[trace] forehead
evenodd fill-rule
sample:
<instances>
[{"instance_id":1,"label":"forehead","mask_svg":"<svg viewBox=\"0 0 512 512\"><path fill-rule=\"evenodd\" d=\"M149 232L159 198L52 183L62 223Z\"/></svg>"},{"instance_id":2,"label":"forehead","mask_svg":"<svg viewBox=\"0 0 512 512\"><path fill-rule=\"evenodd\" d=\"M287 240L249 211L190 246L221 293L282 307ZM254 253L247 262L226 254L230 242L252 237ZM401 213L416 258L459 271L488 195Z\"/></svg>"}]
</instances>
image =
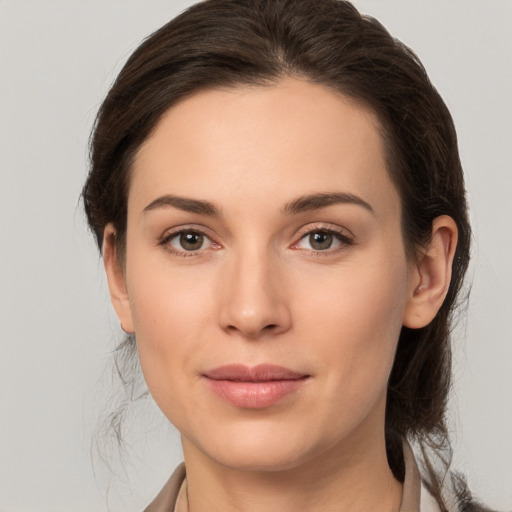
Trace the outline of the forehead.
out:
<instances>
[{"instance_id":1,"label":"forehead","mask_svg":"<svg viewBox=\"0 0 512 512\"><path fill-rule=\"evenodd\" d=\"M202 91L180 102L168 110L137 154L133 168L129 202L135 198L148 202L157 194L176 193L212 200L256 199L258 193L292 197L300 194L339 189L365 196L369 199L387 189L396 203L396 193L387 173L384 147L379 120L371 110L324 86L294 79L288 79L273 85L253 87L246 86Z\"/></svg>"}]
</instances>

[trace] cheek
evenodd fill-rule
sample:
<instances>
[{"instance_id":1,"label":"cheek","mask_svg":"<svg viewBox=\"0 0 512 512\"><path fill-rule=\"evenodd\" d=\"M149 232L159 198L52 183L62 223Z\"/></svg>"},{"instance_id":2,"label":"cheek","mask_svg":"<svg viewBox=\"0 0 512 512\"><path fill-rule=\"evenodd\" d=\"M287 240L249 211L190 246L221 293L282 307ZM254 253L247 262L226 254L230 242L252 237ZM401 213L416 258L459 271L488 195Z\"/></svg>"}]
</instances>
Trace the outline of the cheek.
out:
<instances>
[{"instance_id":1,"label":"cheek","mask_svg":"<svg viewBox=\"0 0 512 512\"><path fill-rule=\"evenodd\" d=\"M399 252L386 257L373 257L369 255L354 262L334 268L329 268L324 272L318 272L305 279L307 273L303 273L295 294L302 310L297 318L317 318L320 325L330 326L334 330L354 334L362 329L367 332L382 333L389 329L396 330L397 323L400 327L407 296L407 264L404 256Z\"/></svg>"},{"instance_id":2,"label":"cheek","mask_svg":"<svg viewBox=\"0 0 512 512\"><path fill-rule=\"evenodd\" d=\"M184 380L185 376L194 375L193 369L210 318L213 301L211 281L204 274L199 280L192 272L171 270L167 267L156 262L144 265L141 272L134 257L131 274L128 268L129 293L140 361L143 373L149 389L155 400L160 406L179 397L178 389L187 384Z\"/></svg>"},{"instance_id":3,"label":"cheek","mask_svg":"<svg viewBox=\"0 0 512 512\"><path fill-rule=\"evenodd\" d=\"M370 402L386 388L401 328L407 290L407 266L404 258L397 254L395 258L370 259L362 265L342 267L324 277L316 276L315 286L307 286L309 294L304 290L296 292L298 297L307 297L307 301L302 302L296 316L299 320L298 330L312 333L314 337L313 355L321 356L319 363L325 368L330 390L343 389L343 394L339 394L339 400L345 400L354 407L363 391Z\"/></svg>"}]
</instances>

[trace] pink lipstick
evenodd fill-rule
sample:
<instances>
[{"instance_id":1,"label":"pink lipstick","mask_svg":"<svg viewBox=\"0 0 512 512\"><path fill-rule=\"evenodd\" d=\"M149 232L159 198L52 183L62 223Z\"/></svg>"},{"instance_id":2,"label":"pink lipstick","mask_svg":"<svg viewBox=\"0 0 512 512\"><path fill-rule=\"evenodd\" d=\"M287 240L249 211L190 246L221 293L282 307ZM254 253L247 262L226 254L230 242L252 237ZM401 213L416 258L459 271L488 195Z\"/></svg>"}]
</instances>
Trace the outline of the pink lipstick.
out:
<instances>
[{"instance_id":1,"label":"pink lipstick","mask_svg":"<svg viewBox=\"0 0 512 512\"><path fill-rule=\"evenodd\" d=\"M255 409L268 407L276 403L286 396L298 391L310 376L306 374L296 372L284 367L273 365L264 364L253 367L237 364L232 364L216 368L203 374L211 390L220 397L238 407Z\"/></svg>"}]
</instances>

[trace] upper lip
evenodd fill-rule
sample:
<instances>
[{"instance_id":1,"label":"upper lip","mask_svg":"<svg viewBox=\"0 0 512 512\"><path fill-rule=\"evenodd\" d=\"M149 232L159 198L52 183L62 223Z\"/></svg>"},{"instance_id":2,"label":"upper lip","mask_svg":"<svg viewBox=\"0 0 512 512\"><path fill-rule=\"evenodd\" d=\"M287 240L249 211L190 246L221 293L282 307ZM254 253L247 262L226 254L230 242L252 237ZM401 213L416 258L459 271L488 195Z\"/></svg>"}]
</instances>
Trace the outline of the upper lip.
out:
<instances>
[{"instance_id":1,"label":"upper lip","mask_svg":"<svg viewBox=\"0 0 512 512\"><path fill-rule=\"evenodd\" d=\"M308 374L297 372L285 367L268 364L262 364L252 367L241 364L230 364L221 366L208 371L202 375L213 380L224 380L248 382L262 382L278 380L295 380L310 376Z\"/></svg>"}]
</instances>

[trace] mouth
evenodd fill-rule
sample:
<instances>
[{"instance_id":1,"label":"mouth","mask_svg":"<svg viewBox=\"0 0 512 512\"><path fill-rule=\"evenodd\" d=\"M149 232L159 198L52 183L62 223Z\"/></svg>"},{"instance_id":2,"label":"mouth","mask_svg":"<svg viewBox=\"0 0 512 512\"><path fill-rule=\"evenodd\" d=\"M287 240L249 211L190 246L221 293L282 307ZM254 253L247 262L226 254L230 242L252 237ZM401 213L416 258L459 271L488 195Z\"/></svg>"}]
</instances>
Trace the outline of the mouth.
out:
<instances>
[{"instance_id":1,"label":"mouth","mask_svg":"<svg viewBox=\"0 0 512 512\"><path fill-rule=\"evenodd\" d=\"M223 366L210 370L203 374L210 389L219 397L237 407L255 409L265 408L275 404L289 395L297 393L311 376L308 374L302 373L280 366L264 364L253 367L237 364Z\"/></svg>"}]
</instances>

